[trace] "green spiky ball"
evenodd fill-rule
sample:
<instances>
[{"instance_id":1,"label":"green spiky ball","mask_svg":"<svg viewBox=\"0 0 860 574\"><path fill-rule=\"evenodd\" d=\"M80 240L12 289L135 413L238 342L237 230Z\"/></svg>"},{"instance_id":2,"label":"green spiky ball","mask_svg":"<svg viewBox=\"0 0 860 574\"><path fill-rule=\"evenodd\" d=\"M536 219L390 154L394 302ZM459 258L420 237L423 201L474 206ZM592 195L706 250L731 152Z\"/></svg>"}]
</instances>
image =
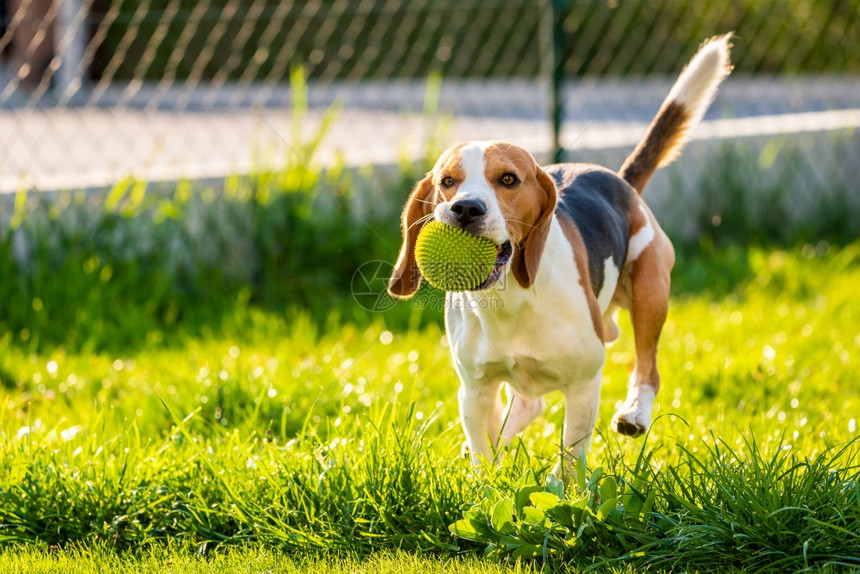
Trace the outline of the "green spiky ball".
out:
<instances>
[{"instance_id":1,"label":"green spiky ball","mask_svg":"<svg viewBox=\"0 0 860 574\"><path fill-rule=\"evenodd\" d=\"M497 248L494 242L488 238L476 236L458 228L436 221L431 221L423 227L417 238L415 255L418 266L422 274L432 286L444 291L462 291L476 289L489 277L495 264Z\"/></svg>"}]
</instances>

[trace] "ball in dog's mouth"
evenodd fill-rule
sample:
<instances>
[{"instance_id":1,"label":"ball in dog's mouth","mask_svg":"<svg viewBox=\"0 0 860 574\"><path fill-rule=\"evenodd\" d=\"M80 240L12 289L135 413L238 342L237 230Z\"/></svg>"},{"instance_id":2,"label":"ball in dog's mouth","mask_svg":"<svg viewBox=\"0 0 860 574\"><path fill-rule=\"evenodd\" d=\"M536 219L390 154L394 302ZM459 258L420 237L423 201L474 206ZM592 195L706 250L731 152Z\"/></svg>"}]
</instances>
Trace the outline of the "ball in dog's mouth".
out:
<instances>
[{"instance_id":1,"label":"ball in dog's mouth","mask_svg":"<svg viewBox=\"0 0 860 574\"><path fill-rule=\"evenodd\" d=\"M493 240L438 221L430 221L421 228L415 244L415 260L422 274L431 285L444 291L457 292L477 289L492 273L499 255L499 249Z\"/></svg>"},{"instance_id":2,"label":"ball in dog's mouth","mask_svg":"<svg viewBox=\"0 0 860 574\"><path fill-rule=\"evenodd\" d=\"M498 281L504 273L505 267L510 260L513 253L512 245L510 241L506 241L496 247L496 259L492 271L485 281L478 286L475 290L480 290L487 289Z\"/></svg>"}]
</instances>

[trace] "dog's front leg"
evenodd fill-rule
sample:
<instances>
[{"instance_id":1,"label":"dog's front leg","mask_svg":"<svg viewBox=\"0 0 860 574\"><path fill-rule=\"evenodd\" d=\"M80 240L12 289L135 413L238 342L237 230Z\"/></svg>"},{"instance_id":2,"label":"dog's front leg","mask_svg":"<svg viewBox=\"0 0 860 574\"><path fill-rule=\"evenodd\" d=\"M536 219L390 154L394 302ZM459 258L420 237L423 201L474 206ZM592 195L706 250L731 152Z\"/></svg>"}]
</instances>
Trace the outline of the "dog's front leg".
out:
<instances>
[{"instance_id":1,"label":"dog's front leg","mask_svg":"<svg viewBox=\"0 0 860 574\"><path fill-rule=\"evenodd\" d=\"M463 381L458 394L461 421L466 437L473 464L478 465L482 459L491 460L498 443L503 405L500 396L500 382L487 384Z\"/></svg>"},{"instance_id":2,"label":"dog's front leg","mask_svg":"<svg viewBox=\"0 0 860 574\"><path fill-rule=\"evenodd\" d=\"M573 384L565 392L565 421L563 433L563 442L562 459L554 468L553 473L567 482L573 469L573 462L588 453L599 408L599 402L602 379L602 368L592 379L585 381L580 384Z\"/></svg>"}]
</instances>

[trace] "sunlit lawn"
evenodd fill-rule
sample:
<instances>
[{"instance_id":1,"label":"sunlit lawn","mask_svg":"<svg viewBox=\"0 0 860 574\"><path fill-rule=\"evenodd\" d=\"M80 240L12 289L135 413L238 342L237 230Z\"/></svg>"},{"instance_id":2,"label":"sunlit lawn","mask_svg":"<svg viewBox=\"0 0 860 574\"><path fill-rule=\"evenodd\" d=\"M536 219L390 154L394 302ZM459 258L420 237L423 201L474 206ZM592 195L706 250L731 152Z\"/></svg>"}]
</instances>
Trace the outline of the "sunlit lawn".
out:
<instances>
[{"instance_id":1,"label":"sunlit lawn","mask_svg":"<svg viewBox=\"0 0 860 574\"><path fill-rule=\"evenodd\" d=\"M452 536L447 526L462 516L461 505L480 500L482 484L491 483L504 493L528 467L540 474L554 463L563 417L561 396L550 396L546 414L533 423L499 469L479 476L458 456L462 439L456 401L457 384L440 323L409 331L389 326L383 313L359 325L251 310L237 311L218 336L165 347L149 345L124 354L68 353L62 349L32 354L6 336L0 339L0 540L7 542L0 569L36 568L101 556L94 569L128 569L100 552L137 552L141 566L168 540L177 541L176 564L191 572L187 554L198 551L236 571L261 571L283 563L282 551L300 561L309 552L373 554L380 550L430 551L433 558L414 557L412 570L452 571L445 557L481 547ZM621 342L609 349L598 430L589 464L626 477L644 446L655 469L680 468L686 452L704 454L722 440L743 463L755 441L764 460L784 451L803 461L858 437L860 308L856 303L860 274L860 245L839 250L734 251L748 269L735 285L682 291L674 299L661 343L660 366L664 382L655 406L656 421L647 442L620 437L607 428L613 411L622 399L633 356L630 326L624 317ZM856 467L856 444L832 462L836 479L845 481L846 525L860 516L860 495ZM727 568L748 566L753 545L726 559L725 548L690 548L692 568L705 568L708 557ZM249 544L258 562L219 558L217 545ZM807 546L785 537L783 550L792 557L808 551L814 565L828 562ZM496 572L499 563L470 559L458 567ZM701 283L693 268L676 270L681 286ZM845 527L846 551L858 549L857 531ZM721 261L699 263L714 266L704 278L720 277ZM739 534L756 527L737 515ZM772 528L771 517L759 516L761 529ZM338 571L346 566L333 560L323 570ZM809 510L823 523L832 518ZM721 473L734 468L729 456Z\"/></svg>"}]
</instances>

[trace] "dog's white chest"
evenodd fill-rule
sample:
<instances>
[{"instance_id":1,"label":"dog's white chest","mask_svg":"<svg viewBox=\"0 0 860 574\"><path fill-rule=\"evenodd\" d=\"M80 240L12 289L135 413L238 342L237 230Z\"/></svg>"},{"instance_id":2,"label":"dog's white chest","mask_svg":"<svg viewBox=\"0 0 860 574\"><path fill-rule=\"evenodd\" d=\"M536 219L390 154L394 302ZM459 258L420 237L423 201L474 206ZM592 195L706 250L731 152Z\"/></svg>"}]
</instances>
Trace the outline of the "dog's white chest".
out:
<instances>
[{"instance_id":1,"label":"dog's white chest","mask_svg":"<svg viewBox=\"0 0 860 574\"><path fill-rule=\"evenodd\" d=\"M465 379L481 384L504 380L525 396L539 396L555 390L564 390L574 382L588 379L602 366L604 357L603 346L594 334L589 335L585 329L579 330L575 322L565 323L564 319L543 316L524 321L508 320L496 321L489 329L482 329L480 324L472 321L451 321L450 330L452 353L458 368ZM590 328L590 323L578 326Z\"/></svg>"},{"instance_id":2,"label":"dog's white chest","mask_svg":"<svg viewBox=\"0 0 860 574\"><path fill-rule=\"evenodd\" d=\"M563 390L577 382L589 379L602 367L605 355L603 342L595 332L585 292L581 287L572 249L555 221L546 245L538 277L531 289L523 290L508 276L509 283L497 291L449 294L446 318L449 340L454 360L462 379L480 385L504 380L525 396L538 396L554 390Z\"/></svg>"}]
</instances>

